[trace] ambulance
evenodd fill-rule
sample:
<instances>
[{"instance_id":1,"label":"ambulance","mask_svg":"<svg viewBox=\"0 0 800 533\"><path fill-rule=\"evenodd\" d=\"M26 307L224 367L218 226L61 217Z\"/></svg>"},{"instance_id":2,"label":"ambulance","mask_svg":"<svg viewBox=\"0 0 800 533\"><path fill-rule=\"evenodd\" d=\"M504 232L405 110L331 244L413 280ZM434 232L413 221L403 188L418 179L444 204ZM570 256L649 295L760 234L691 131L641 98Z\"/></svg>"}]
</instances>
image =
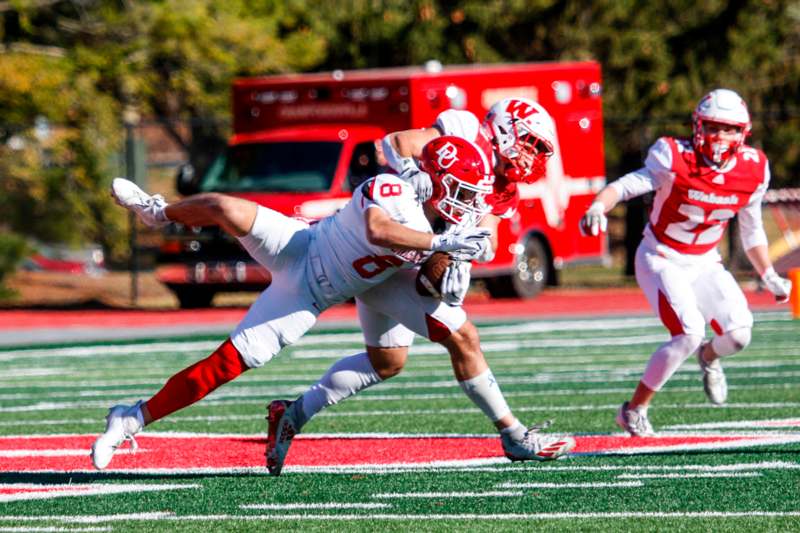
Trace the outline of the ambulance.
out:
<instances>
[{"instance_id":1,"label":"ambulance","mask_svg":"<svg viewBox=\"0 0 800 533\"><path fill-rule=\"evenodd\" d=\"M389 132L431 126L439 113L450 108L471 111L482 119L491 104L510 96L530 98L542 104L554 117L558 138L557 152L548 164L546 178L520 187L521 202L515 215L499 224L499 247L493 262L473 266L472 279L483 279L491 296L533 298L547 285L557 284L557 271L570 263L600 262L608 255L605 238L580 238L577 223L596 193L605 184L601 70L596 61L444 66L432 61L424 66L255 77L235 80L232 86L233 132L226 149L201 176L188 165L181 166L177 178L178 191L183 195L214 191L246 198L286 214L312 220L332 214L347 202L355 185L381 171L373 143ZM183 308L207 307L217 292L262 290L270 281L270 273L251 260L234 239L213 228L188 228L172 225L167 231L159 256L158 279L174 292Z\"/></svg>"}]
</instances>

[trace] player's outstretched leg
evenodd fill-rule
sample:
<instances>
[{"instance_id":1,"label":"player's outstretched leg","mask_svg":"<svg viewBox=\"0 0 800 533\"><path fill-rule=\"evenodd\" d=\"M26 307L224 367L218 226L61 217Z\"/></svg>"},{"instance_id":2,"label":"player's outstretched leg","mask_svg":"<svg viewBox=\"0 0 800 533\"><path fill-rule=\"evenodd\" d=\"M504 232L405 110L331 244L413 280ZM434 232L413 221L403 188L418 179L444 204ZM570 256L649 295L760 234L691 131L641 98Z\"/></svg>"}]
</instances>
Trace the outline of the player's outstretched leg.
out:
<instances>
[{"instance_id":1,"label":"player's outstretched leg","mask_svg":"<svg viewBox=\"0 0 800 533\"><path fill-rule=\"evenodd\" d=\"M165 226L170 223L165 214L164 210L167 204L163 197L159 195L149 195L133 182L123 178L116 178L112 181L111 192L117 203L121 206L135 213L146 225L156 228Z\"/></svg>"},{"instance_id":2,"label":"player's outstretched leg","mask_svg":"<svg viewBox=\"0 0 800 533\"><path fill-rule=\"evenodd\" d=\"M98 437L91 448L91 458L96 469L103 469L107 467L117 449L127 440L131 440L131 448L134 452L138 448L134 436L145 426L140 409L142 403L141 401L133 406L118 405L111 408L106 418L107 423L105 432Z\"/></svg>"},{"instance_id":3,"label":"player's outstretched leg","mask_svg":"<svg viewBox=\"0 0 800 533\"><path fill-rule=\"evenodd\" d=\"M512 433L501 432L501 441L506 457L513 461L535 460L540 461L554 460L567 455L575 446L574 438L542 434L538 431L549 426L551 421L528 428L521 439L514 439Z\"/></svg>"},{"instance_id":4,"label":"player's outstretched leg","mask_svg":"<svg viewBox=\"0 0 800 533\"><path fill-rule=\"evenodd\" d=\"M289 448L293 439L300 431L301 425L299 419L302 415L302 396L293 402L288 400L274 400L267 407L268 432L266 451L266 463L269 473L274 476L280 476Z\"/></svg>"}]
</instances>

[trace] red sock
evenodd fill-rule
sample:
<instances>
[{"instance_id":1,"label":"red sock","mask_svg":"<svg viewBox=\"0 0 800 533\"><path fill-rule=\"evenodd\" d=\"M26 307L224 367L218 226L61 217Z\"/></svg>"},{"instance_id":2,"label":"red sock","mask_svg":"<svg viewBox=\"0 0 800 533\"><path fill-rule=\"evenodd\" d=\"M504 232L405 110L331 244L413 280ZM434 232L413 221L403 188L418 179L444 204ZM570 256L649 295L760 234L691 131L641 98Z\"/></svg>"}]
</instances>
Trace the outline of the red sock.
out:
<instances>
[{"instance_id":1,"label":"red sock","mask_svg":"<svg viewBox=\"0 0 800 533\"><path fill-rule=\"evenodd\" d=\"M214 352L208 357L181 371L170 378L158 393L145 403L153 421L157 420L194 403L206 396L220 386L234 379L248 369L240 354L229 338Z\"/></svg>"}]
</instances>

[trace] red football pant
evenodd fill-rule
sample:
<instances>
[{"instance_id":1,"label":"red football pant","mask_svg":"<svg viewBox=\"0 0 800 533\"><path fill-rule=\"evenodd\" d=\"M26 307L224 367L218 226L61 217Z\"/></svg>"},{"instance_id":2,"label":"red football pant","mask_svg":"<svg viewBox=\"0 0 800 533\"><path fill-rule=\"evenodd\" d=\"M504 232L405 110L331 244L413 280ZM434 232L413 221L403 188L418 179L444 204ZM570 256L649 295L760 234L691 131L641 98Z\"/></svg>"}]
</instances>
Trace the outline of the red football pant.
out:
<instances>
[{"instance_id":1,"label":"red football pant","mask_svg":"<svg viewBox=\"0 0 800 533\"><path fill-rule=\"evenodd\" d=\"M220 386L234 379L248 369L240 354L228 338L219 348L208 357L181 371L170 378L158 393L145 403L153 421L157 420L192 404L206 396Z\"/></svg>"}]
</instances>

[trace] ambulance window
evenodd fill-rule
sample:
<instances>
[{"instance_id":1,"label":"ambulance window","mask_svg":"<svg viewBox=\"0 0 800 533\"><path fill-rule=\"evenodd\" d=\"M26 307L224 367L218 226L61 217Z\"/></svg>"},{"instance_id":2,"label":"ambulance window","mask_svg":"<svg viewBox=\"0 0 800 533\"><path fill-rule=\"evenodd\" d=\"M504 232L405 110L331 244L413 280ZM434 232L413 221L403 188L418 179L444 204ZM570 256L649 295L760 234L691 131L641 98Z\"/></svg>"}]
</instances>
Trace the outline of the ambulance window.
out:
<instances>
[{"instance_id":1,"label":"ambulance window","mask_svg":"<svg viewBox=\"0 0 800 533\"><path fill-rule=\"evenodd\" d=\"M251 143L230 147L224 157L217 161L204 176L200 184L200 191L239 192L255 191L276 192L318 192L329 191L340 156L342 146L341 142L322 141Z\"/></svg>"},{"instance_id":2,"label":"ambulance window","mask_svg":"<svg viewBox=\"0 0 800 533\"><path fill-rule=\"evenodd\" d=\"M343 186L345 190L353 191L361 183L379 173L379 170L376 158L374 143L372 141L359 144L355 146L350 162L347 179Z\"/></svg>"}]
</instances>

